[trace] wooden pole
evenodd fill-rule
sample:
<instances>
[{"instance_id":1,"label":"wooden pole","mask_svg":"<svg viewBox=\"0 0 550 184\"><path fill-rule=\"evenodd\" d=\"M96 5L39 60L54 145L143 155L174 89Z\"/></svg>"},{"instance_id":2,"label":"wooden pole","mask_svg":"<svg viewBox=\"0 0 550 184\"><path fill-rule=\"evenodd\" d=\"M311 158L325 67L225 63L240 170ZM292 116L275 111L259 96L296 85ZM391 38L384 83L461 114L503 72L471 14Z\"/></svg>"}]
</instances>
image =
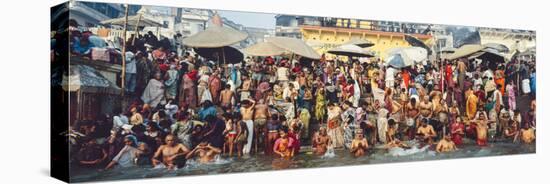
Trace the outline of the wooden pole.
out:
<instances>
[{"instance_id":1,"label":"wooden pole","mask_svg":"<svg viewBox=\"0 0 550 184\"><path fill-rule=\"evenodd\" d=\"M226 64L226 60L225 55L224 47L221 47L222 52L223 64L222 66Z\"/></svg>"},{"instance_id":2,"label":"wooden pole","mask_svg":"<svg viewBox=\"0 0 550 184\"><path fill-rule=\"evenodd\" d=\"M121 96L124 96L125 92L125 77L126 71L125 73L126 67L126 42L127 36L126 31L127 33L128 19L128 15L129 7L130 6L126 5L125 12L125 21L123 31L123 38L122 57L122 65L121 84Z\"/></svg>"},{"instance_id":3,"label":"wooden pole","mask_svg":"<svg viewBox=\"0 0 550 184\"><path fill-rule=\"evenodd\" d=\"M132 42L132 46L134 45L136 37L139 35L139 25L141 20L142 14L139 14L137 22L135 26L136 26L135 31L134 38L133 36Z\"/></svg>"}]
</instances>

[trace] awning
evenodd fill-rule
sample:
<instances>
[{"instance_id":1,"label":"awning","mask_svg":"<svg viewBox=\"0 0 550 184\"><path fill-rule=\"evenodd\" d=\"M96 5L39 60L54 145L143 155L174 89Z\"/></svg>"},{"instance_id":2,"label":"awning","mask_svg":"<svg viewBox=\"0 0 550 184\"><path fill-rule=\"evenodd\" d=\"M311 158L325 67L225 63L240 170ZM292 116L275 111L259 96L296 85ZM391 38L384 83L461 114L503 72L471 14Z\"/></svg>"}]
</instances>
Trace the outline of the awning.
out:
<instances>
[{"instance_id":1,"label":"awning","mask_svg":"<svg viewBox=\"0 0 550 184\"><path fill-rule=\"evenodd\" d=\"M97 93L112 94L116 95L121 93L121 89L111 82L105 78L97 71L91 66L83 65L75 64L77 65L69 65L69 76L64 75L63 78L62 85L64 90L72 92L81 90L82 92L91 93Z\"/></svg>"}]
</instances>

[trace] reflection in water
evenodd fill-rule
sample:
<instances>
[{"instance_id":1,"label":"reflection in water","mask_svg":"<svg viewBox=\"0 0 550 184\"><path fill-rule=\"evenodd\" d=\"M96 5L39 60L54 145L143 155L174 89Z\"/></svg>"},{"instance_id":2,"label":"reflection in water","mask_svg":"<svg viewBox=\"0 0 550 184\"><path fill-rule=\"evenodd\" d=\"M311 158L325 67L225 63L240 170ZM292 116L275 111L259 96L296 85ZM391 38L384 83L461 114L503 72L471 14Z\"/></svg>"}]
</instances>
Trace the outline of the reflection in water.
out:
<instances>
[{"instance_id":1,"label":"reflection in water","mask_svg":"<svg viewBox=\"0 0 550 184\"><path fill-rule=\"evenodd\" d=\"M260 155L256 155L239 158L216 157L214 162L207 164L202 164L195 160L189 160L184 168L173 171L169 171L165 169L154 169L150 167L117 168L109 171L97 172L94 170L79 168L71 168L72 182L99 180L133 179L144 178L197 175L227 173L278 170L283 169L308 168L370 164L431 160L445 159L504 155L530 153L535 153L537 147L533 144L529 145L514 143L493 143L486 147L481 148L477 146L472 142L460 147L456 152L438 154L432 148L414 146L410 149L397 149L387 150L378 145L370 150L367 156L356 158L351 155L348 150L336 150L332 153L319 156L307 152L301 153L290 159L275 158L270 156Z\"/></svg>"}]
</instances>

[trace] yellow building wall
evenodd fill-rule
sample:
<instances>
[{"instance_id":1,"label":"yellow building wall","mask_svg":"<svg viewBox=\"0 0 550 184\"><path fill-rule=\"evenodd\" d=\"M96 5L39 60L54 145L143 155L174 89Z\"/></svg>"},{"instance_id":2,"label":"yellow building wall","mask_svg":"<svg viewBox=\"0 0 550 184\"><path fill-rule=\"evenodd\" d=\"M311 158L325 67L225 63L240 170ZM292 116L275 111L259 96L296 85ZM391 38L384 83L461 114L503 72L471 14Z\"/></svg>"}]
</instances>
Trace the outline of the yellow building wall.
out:
<instances>
[{"instance_id":1,"label":"yellow building wall","mask_svg":"<svg viewBox=\"0 0 550 184\"><path fill-rule=\"evenodd\" d=\"M326 52L330 49L338 46L353 39L358 39L367 40L374 43L375 45L365 49L374 53L375 53L375 56L384 59L387 57L387 53L389 49L393 48L406 47L412 46L405 40L403 36L394 36L367 34L364 35L359 33L341 32L320 31L316 30L308 30L302 29L303 40L308 43L319 43L312 47L320 54L325 53L328 58L332 60L335 56ZM346 57L342 57L340 58L346 60ZM422 40L426 42L429 40Z\"/></svg>"}]
</instances>

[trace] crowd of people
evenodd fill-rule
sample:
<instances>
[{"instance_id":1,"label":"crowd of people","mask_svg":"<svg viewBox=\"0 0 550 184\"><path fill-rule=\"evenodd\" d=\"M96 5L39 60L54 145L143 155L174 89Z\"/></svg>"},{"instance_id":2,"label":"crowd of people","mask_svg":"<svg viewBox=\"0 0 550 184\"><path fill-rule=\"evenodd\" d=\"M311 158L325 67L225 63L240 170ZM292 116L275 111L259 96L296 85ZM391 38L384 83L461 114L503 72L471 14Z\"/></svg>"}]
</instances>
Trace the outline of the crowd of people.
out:
<instances>
[{"instance_id":1,"label":"crowd of people","mask_svg":"<svg viewBox=\"0 0 550 184\"><path fill-rule=\"evenodd\" d=\"M309 145L315 155L323 155L333 149L345 149L357 157L366 156L374 145L383 145L387 148L399 147L410 148L406 141L416 140L425 145L432 145L437 152L449 152L461 147L466 139L473 140L480 147L496 142L515 142L529 144L535 141L536 111L535 94L536 90L535 59L526 60L515 58L505 63L462 59L452 60L436 60L403 68L388 67L382 59L371 59L368 63L353 59L346 61L322 59L314 60L298 57L248 57L240 63L226 64L205 59L194 53L193 49L177 44L178 38L159 40L152 32L128 41L126 53L122 54L126 59L125 96L131 99L129 105L116 113L106 115L101 123L82 124L77 122L71 126L72 131L84 137L72 146L73 162L81 166L108 169L115 167L143 166L164 167L171 169L184 167L187 160L195 159L200 163L209 163L220 157L240 157L244 155L263 154L275 157L289 158L301 154L300 150ZM92 47L86 34L71 34L71 54L85 58ZM519 98L531 100L528 107L517 107Z\"/></svg>"}]
</instances>

